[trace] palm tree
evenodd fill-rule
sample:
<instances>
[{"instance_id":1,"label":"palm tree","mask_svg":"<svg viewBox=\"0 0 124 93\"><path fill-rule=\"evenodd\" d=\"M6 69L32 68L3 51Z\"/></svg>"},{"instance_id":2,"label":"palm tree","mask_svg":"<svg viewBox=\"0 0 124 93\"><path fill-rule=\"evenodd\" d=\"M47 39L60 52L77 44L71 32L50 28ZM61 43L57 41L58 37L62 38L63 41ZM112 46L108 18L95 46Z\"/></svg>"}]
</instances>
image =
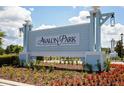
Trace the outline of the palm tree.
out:
<instances>
[{"instance_id":1,"label":"palm tree","mask_svg":"<svg viewBox=\"0 0 124 93\"><path fill-rule=\"evenodd\" d=\"M0 48L2 45L2 39L5 35L5 33L0 31Z\"/></svg>"}]
</instances>

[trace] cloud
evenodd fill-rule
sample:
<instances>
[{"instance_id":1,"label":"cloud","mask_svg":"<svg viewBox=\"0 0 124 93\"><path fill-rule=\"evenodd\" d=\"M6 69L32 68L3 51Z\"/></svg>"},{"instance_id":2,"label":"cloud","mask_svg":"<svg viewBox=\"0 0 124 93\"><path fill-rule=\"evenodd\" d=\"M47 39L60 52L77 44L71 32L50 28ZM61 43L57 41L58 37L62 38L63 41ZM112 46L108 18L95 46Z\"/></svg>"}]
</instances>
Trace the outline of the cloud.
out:
<instances>
[{"instance_id":1,"label":"cloud","mask_svg":"<svg viewBox=\"0 0 124 93\"><path fill-rule=\"evenodd\" d=\"M120 40L120 34L123 33L124 29L124 25L119 23L118 23L114 25L116 26L114 27L109 26L111 25L103 25L101 29L101 38L102 46L105 47L110 47L110 42L112 38L116 40L116 41Z\"/></svg>"},{"instance_id":2,"label":"cloud","mask_svg":"<svg viewBox=\"0 0 124 93\"><path fill-rule=\"evenodd\" d=\"M76 6L72 6L73 9L76 9L78 7Z\"/></svg>"},{"instance_id":3,"label":"cloud","mask_svg":"<svg viewBox=\"0 0 124 93\"><path fill-rule=\"evenodd\" d=\"M35 30L43 29L50 28L55 28L57 26L55 25L50 25L42 24L42 25L34 29Z\"/></svg>"},{"instance_id":4,"label":"cloud","mask_svg":"<svg viewBox=\"0 0 124 93\"><path fill-rule=\"evenodd\" d=\"M88 11L92 9L92 6L83 6L84 11L85 10L89 10Z\"/></svg>"},{"instance_id":5,"label":"cloud","mask_svg":"<svg viewBox=\"0 0 124 93\"><path fill-rule=\"evenodd\" d=\"M29 8L29 9L32 13L34 10L34 8Z\"/></svg>"},{"instance_id":6,"label":"cloud","mask_svg":"<svg viewBox=\"0 0 124 93\"><path fill-rule=\"evenodd\" d=\"M86 23L90 22L90 20L86 17L90 15L88 11L81 11L78 16L76 16L69 18L69 22L73 24Z\"/></svg>"},{"instance_id":7,"label":"cloud","mask_svg":"<svg viewBox=\"0 0 124 93\"><path fill-rule=\"evenodd\" d=\"M79 8L77 7L83 8L83 10L88 10L92 8L91 6L72 6L73 9Z\"/></svg>"},{"instance_id":8,"label":"cloud","mask_svg":"<svg viewBox=\"0 0 124 93\"><path fill-rule=\"evenodd\" d=\"M1 31L5 32L6 36L3 40L4 40L4 44L3 42L4 46L2 47L4 47L11 44L17 44L22 45L22 37L19 37L18 29L21 27L23 26L21 25L25 23L25 20L29 20L32 21L31 17L31 13L30 11L25 9L26 8L19 7L13 6L15 7L10 6L12 7L5 7L1 6L0 9L0 27Z\"/></svg>"}]
</instances>

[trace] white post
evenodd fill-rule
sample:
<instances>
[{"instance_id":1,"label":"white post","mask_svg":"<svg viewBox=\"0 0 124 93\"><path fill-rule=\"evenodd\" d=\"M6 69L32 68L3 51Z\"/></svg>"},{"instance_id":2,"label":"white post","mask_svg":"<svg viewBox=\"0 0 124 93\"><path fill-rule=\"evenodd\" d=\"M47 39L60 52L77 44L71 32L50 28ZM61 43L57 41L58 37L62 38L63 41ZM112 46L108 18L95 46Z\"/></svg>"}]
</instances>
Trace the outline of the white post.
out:
<instances>
[{"instance_id":1,"label":"white post","mask_svg":"<svg viewBox=\"0 0 124 93\"><path fill-rule=\"evenodd\" d=\"M89 48L90 46L90 51L95 51L95 15L94 17L95 13L94 11L90 11L90 32L91 30L90 34L89 32L90 36L89 38L91 38L90 41L91 39L90 43Z\"/></svg>"},{"instance_id":2,"label":"white post","mask_svg":"<svg viewBox=\"0 0 124 93\"><path fill-rule=\"evenodd\" d=\"M24 60L27 64L29 61L30 56L29 53L29 33L32 29L32 25L31 25L30 21L24 21L27 23L23 24L23 30L22 30L24 35L23 44L24 49L22 54L20 54L20 61L21 59Z\"/></svg>"},{"instance_id":3,"label":"white post","mask_svg":"<svg viewBox=\"0 0 124 93\"><path fill-rule=\"evenodd\" d=\"M91 51L95 51L96 49L97 52L101 52L101 28L102 24L104 24L110 17L111 19L114 14L115 13L107 13L101 14L99 7L92 7L95 9L90 11L90 16L86 17L89 18L90 18L90 29L91 27L90 31L92 32L90 34L91 38L90 36L91 40L90 45L90 49Z\"/></svg>"},{"instance_id":4,"label":"white post","mask_svg":"<svg viewBox=\"0 0 124 93\"><path fill-rule=\"evenodd\" d=\"M96 50L97 52L101 52L101 27L100 22L101 14L99 9L97 9L96 16Z\"/></svg>"}]
</instances>

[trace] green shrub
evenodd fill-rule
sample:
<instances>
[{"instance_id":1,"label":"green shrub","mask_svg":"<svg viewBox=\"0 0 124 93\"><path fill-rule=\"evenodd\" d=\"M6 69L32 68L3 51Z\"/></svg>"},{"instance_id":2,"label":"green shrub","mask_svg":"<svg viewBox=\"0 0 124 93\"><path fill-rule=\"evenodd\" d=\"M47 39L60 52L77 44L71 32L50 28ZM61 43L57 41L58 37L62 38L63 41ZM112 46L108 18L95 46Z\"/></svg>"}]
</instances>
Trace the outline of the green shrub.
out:
<instances>
[{"instance_id":1,"label":"green shrub","mask_svg":"<svg viewBox=\"0 0 124 93\"><path fill-rule=\"evenodd\" d=\"M110 63L111 63L110 59L107 59L104 63L104 67L106 72L108 72L110 69Z\"/></svg>"},{"instance_id":2,"label":"green shrub","mask_svg":"<svg viewBox=\"0 0 124 93\"><path fill-rule=\"evenodd\" d=\"M46 67L45 66L41 66L40 72L41 71L42 72L46 72Z\"/></svg>"},{"instance_id":3,"label":"green shrub","mask_svg":"<svg viewBox=\"0 0 124 93\"><path fill-rule=\"evenodd\" d=\"M44 58L43 56L42 56L37 56L37 60L42 60L43 62Z\"/></svg>"},{"instance_id":4,"label":"green shrub","mask_svg":"<svg viewBox=\"0 0 124 93\"><path fill-rule=\"evenodd\" d=\"M19 59L18 55L0 55L0 66L5 65L10 65L15 66L19 65Z\"/></svg>"},{"instance_id":5,"label":"green shrub","mask_svg":"<svg viewBox=\"0 0 124 93\"><path fill-rule=\"evenodd\" d=\"M55 69L54 68L53 64L49 64L51 65L47 68L47 72L51 72Z\"/></svg>"},{"instance_id":6,"label":"green shrub","mask_svg":"<svg viewBox=\"0 0 124 93\"><path fill-rule=\"evenodd\" d=\"M86 78L88 74L87 72L83 72L82 74L83 78Z\"/></svg>"},{"instance_id":7,"label":"green shrub","mask_svg":"<svg viewBox=\"0 0 124 93\"><path fill-rule=\"evenodd\" d=\"M96 66L99 72L101 72L102 71L101 64L98 59L97 62Z\"/></svg>"},{"instance_id":8,"label":"green shrub","mask_svg":"<svg viewBox=\"0 0 124 93\"><path fill-rule=\"evenodd\" d=\"M92 73L93 72L93 68L92 64L86 63L84 66L84 68L88 70L88 71Z\"/></svg>"}]
</instances>

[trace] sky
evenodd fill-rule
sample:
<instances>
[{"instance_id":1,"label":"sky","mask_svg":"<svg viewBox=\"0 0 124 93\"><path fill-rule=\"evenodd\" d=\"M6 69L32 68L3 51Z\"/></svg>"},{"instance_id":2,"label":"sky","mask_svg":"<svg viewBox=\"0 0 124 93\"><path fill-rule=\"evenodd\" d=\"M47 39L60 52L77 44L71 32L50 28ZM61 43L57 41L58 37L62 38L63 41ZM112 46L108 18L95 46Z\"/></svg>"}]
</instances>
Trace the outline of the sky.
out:
<instances>
[{"instance_id":1,"label":"sky","mask_svg":"<svg viewBox=\"0 0 124 93\"><path fill-rule=\"evenodd\" d=\"M84 23L88 23L89 21L90 20L85 17L89 15L89 11L91 10L91 7L87 6L88 7L78 6L13 6L15 7L9 6L11 7L5 6L0 6L0 30L4 32L5 32L6 36L7 37L3 38L3 47L5 47L11 44L17 44L22 45L23 43L23 36L21 37L19 37L19 33L18 29L21 27L25 20L29 20L32 22L33 26L33 30L38 29L52 28L53 27L61 26L73 24ZM110 20L109 20L102 26L101 31L101 41L102 47L110 47L110 41L113 37L116 41L120 39L120 34L123 33L124 33L124 19L123 21L124 15L124 7L118 6L110 6L112 7L107 6L105 7L100 7L101 12L104 13L114 12L115 14L115 18L116 22L115 27L111 27L110 24Z\"/></svg>"}]
</instances>

